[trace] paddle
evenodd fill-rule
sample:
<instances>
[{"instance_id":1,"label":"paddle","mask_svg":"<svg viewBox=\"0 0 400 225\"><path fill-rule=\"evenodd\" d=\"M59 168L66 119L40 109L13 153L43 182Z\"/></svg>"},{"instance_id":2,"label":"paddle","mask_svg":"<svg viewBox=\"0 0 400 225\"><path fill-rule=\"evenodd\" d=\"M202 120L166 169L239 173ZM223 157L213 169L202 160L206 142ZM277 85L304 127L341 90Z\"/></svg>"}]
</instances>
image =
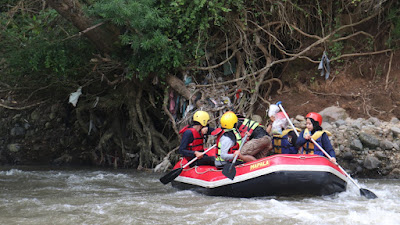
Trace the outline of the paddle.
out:
<instances>
[{"instance_id":1,"label":"paddle","mask_svg":"<svg viewBox=\"0 0 400 225\"><path fill-rule=\"evenodd\" d=\"M358 187L360 191L360 195L365 197L368 199L374 199L378 197L372 192L367 189L365 189L361 188L353 179L337 162L336 164L342 171L352 182L354 184ZM286 112L281 104L280 100L277 104L280 108L284 114L286 118L295 132L298 137L299 135L293 124L288 116ZM330 159L332 158L315 140L311 138L311 140L314 144L316 146Z\"/></svg>"},{"instance_id":2,"label":"paddle","mask_svg":"<svg viewBox=\"0 0 400 225\"><path fill-rule=\"evenodd\" d=\"M236 155L233 160L232 163L228 163L223 167L222 174L223 174L228 178L232 180L233 180L236 174L236 170L235 166L234 166L237 159L238 155ZM240 152L243 146L247 140L247 136L249 136L246 134L243 139L244 139L240 146L238 151Z\"/></svg>"},{"instance_id":3,"label":"paddle","mask_svg":"<svg viewBox=\"0 0 400 225\"><path fill-rule=\"evenodd\" d=\"M172 181L177 177L180 175L184 168L185 168L191 164L199 158L196 157L194 158L183 166L183 167L175 169L171 171L167 174L160 178L160 180L164 185L167 184ZM206 154L209 151L213 148L217 146L215 145L213 145L201 154L202 155Z\"/></svg>"}]
</instances>

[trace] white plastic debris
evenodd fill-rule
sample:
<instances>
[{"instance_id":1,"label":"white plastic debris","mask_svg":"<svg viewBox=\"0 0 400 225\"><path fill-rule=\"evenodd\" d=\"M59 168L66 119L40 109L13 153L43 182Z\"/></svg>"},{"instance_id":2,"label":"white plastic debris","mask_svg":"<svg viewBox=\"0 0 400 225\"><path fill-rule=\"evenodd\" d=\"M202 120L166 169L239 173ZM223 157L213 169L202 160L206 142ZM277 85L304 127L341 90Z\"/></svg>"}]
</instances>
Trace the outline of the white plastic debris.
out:
<instances>
[{"instance_id":1,"label":"white plastic debris","mask_svg":"<svg viewBox=\"0 0 400 225\"><path fill-rule=\"evenodd\" d=\"M82 93L81 91L82 87L79 87L76 92L71 93L69 97L69 103L71 103L75 108L77 103L79 99L79 98Z\"/></svg>"}]
</instances>

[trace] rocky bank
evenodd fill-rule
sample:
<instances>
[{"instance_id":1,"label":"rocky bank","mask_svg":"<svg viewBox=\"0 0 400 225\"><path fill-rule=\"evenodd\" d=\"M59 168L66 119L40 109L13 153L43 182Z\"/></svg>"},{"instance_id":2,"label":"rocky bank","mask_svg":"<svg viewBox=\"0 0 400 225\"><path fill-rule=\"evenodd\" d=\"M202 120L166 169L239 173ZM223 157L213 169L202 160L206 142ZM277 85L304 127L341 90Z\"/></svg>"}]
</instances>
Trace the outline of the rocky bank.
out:
<instances>
[{"instance_id":1,"label":"rocky bank","mask_svg":"<svg viewBox=\"0 0 400 225\"><path fill-rule=\"evenodd\" d=\"M2 108L0 111L1 115L0 140L0 165L68 165L113 166L118 167L122 165L112 154L104 156L106 163L101 165L97 163L98 156L96 150L97 143L93 141L90 134L83 132L76 118L70 116L68 106L60 103L49 106L43 106L35 109L22 111L10 110ZM343 108L333 106L325 109L320 112L324 120L322 127L332 133L331 140L336 152L339 164L353 176L358 177L381 178L400 178L400 122L398 118L392 118L388 121L383 121L373 117L368 119L351 119ZM129 154L123 160L131 160L128 163L124 162L125 167L137 168L138 154ZM297 128L305 128L305 118L299 115L291 119ZM159 166L170 167L171 163L159 164L158 170L165 170Z\"/></svg>"},{"instance_id":2,"label":"rocky bank","mask_svg":"<svg viewBox=\"0 0 400 225\"><path fill-rule=\"evenodd\" d=\"M376 178L380 177L393 178L400 178L400 123L399 119L394 117L389 121L382 121L374 117L367 119L351 119L343 108L333 106L325 109L320 112L323 117L323 121L322 128L331 132L330 140L335 150L339 164L354 176ZM292 119L293 124L297 127L304 129L306 122L304 117L299 115Z\"/></svg>"}]
</instances>

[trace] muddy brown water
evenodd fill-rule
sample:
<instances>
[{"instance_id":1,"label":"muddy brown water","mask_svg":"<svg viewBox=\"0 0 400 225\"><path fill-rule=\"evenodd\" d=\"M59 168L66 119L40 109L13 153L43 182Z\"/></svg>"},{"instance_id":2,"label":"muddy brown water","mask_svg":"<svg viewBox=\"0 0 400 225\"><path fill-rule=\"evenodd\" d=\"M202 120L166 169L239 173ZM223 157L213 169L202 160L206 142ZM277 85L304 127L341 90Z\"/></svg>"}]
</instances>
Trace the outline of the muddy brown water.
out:
<instances>
[{"instance_id":1,"label":"muddy brown water","mask_svg":"<svg viewBox=\"0 0 400 225\"><path fill-rule=\"evenodd\" d=\"M361 187L369 189L378 195L377 199L369 200L359 195L358 189L349 182L347 191L336 195L320 197L282 197L244 198L210 197L190 191L181 191L160 183L159 178L164 175L157 173L139 172L128 170L96 170L84 168L67 169L41 168L0 168L0 224L286 224L400 224L400 180L369 180L361 179L357 180Z\"/></svg>"}]
</instances>

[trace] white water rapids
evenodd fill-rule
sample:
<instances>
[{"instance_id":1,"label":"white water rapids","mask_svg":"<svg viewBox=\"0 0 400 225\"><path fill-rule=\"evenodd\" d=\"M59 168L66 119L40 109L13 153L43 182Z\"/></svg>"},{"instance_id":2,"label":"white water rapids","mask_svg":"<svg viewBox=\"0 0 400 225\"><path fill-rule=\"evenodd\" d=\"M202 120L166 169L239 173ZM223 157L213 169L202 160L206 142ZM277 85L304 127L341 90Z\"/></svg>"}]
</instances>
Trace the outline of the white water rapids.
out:
<instances>
[{"instance_id":1,"label":"white water rapids","mask_svg":"<svg viewBox=\"0 0 400 225\"><path fill-rule=\"evenodd\" d=\"M289 197L241 198L214 197L206 196L190 191L182 191L172 188L170 184L164 186L158 179L165 174L150 173L127 170L60 169L42 168L0 168L0 224L133 224L288 224L376 224L383 225L400 224L400 180L357 180L361 187L373 192L379 197L370 201L359 194L359 189L349 181L347 191L336 195L320 197Z\"/></svg>"}]
</instances>

